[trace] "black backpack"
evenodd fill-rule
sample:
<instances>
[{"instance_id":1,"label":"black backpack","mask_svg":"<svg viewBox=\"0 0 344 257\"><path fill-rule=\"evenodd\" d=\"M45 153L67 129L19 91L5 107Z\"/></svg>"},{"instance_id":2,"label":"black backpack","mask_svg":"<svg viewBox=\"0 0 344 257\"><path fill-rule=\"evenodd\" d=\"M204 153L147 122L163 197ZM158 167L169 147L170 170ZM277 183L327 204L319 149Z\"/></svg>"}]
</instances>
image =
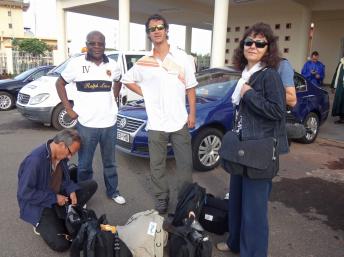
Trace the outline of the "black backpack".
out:
<instances>
[{"instance_id":1,"label":"black backpack","mask_svg":"<svg viewBox=\"0 0 344 257\"><path fill-rule=\"evenodd\" d=\"M176 257L212 257L212 244L208 237L204 233L203 231L198 230L192 226L193 220L188 218L184 220L184 225L176 227L171 224L167 222L164 223L164 230L169 231L169 256Z\"/></svg>"},{"instance_id":2,"label":"black backpack","mask_svg":"<svg viewBox=\"0 0 344 257\"><path fill-rule=\"evenodd\" d=\"M206 195L206 190L202 187L195 183L190 183L185 186L178 196L178 202L175 210L174 217L172 223L175 226L179 226L183 225L183 220L189 217L190 212L193 212L196 220L198 219L201 211L203 207Z\"/></svg>"}]
</instances>

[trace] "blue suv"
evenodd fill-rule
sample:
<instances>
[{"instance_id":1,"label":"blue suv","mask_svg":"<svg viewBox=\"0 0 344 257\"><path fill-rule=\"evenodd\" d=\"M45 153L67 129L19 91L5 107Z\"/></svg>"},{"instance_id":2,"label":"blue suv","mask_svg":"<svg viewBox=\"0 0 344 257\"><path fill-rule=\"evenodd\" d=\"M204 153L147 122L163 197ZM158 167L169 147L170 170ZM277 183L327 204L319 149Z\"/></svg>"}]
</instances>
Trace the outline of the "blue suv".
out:
<instances>
[{"instance_id":1,"label":"blue suv","mask_svg":"<svg viewBox=\"0 0 344 257\"><path fill-rule=\"evenodd\" d=\"M196 89L196 123L195 128L191 129L192 141L193 163L194 169L201 171L206 171L214 168L219 164L220 158L218 153L223 135L232 128L234 107L231 102L231 96L234 91L237 81L241 76L239 72L231 68L215 68L203 71L197 74L197 79L199 83ZM326 91L312 84L307 83L302 75L295 73L294 80L296 88L298 103L292 110L288 111L287 118L288 122L304 124L306 129L306 135L298 140L306 143L312 143L317 136L319 127L327 118L329 111L329 97ZM120 109L117 119L117 141L116 148L132 155L143 157L149 157L148 146L148 134L146 130L146 123L147 117L143 100L139 100L128 104ZM168 155L173 157L173 151L171 145L168 145Z\"/></svg>"}]
</instances>

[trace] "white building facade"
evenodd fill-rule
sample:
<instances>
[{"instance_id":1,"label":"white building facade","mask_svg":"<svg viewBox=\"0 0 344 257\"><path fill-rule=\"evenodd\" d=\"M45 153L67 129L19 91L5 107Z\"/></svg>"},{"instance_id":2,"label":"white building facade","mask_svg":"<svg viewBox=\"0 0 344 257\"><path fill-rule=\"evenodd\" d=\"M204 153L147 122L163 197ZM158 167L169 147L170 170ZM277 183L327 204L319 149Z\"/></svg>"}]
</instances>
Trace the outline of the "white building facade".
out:
<instances>
[{"instance_id":1,"label":"white building facade","mask_svg":"<svg viewBox=\"0 0 344 257\"><path fill-rule=\"evenodd\" d=\"M344 0L315 0L311 1L305 0L194 0L190 1L174 0L158 1L152 0L57 0L57 8L59 29L58 44L59 55L61 61L67 57L66 31L68 27L66 23L66 12L70 11L119 20L119 50L130 50L129 40L130 30L129 22L133 22L143 24L149 15L159 13L165 17L170 24L186 25L186 44L185 48L187 52L192 51L191 46L192 35L190 31L192 27L212 30L212 43L211 66L215 67L230 65L233 52L246 27L258 22L264 22L269 23L279 39L279 46L283 57L288 58L296 71L300 71L310 52L316 50L320 53L320 60L326 65L326 72L325 83L329 83L337 63L344 53L344 32L343 28L344 20ZM311 35L310 31L312 22L315 26Z\"/></svg>"}]
</instances>

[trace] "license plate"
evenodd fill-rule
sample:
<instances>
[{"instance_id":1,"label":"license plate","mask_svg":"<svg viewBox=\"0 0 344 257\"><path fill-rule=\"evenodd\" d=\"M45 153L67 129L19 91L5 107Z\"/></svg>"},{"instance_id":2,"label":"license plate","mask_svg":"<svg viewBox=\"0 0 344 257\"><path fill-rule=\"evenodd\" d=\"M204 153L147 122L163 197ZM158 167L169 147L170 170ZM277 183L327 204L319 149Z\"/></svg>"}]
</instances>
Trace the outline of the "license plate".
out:
<instances>
[{"instance_id":1,"label":"license plate","mask_svg":"<svg viewBox=\"0 0 344 257\"><path fill-rule=\"evenodd\" d=\"M118 131L117 132L117 139L122 141L129 142L129 134Z\"/></svg>"}]
</instances>

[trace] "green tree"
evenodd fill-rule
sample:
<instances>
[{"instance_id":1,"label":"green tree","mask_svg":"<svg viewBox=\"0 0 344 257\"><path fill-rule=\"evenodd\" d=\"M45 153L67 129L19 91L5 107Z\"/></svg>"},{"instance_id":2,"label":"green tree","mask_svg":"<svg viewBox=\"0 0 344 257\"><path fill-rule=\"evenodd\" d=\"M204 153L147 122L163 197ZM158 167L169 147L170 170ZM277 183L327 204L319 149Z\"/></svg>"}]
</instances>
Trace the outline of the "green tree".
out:
<instances>
[{"instance_id":1,"label":"green tree","mask_svg":"<svg viewBox=\"0 0 344 257\"><path fill-rule=\"evenodd\" d=\"M14 49L18 49L19 40L17 38L13 38L12 41L12 46Z\"/></svg>"},{"instance_id":2,"label":"green tree","mask_svg":"<svg viewBox=\"0 0 344 257\"><path fill-rule=\"evenodd\" d=\"M16 42L19 51L25 52L35 56L45 55L45 52L51 50L48 45L44 42L36 38L31 38L27 39L17 40L20 42Z\"/></svg>"}]
</instances>

